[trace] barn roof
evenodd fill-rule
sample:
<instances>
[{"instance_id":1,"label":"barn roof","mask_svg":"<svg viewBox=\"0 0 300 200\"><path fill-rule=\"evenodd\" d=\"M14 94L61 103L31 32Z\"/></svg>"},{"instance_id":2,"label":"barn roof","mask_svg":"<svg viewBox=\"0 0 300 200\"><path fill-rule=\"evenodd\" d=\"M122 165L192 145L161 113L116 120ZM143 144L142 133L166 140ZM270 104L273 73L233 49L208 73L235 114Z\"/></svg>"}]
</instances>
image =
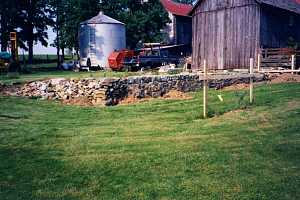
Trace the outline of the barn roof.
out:
<instances>
[{"instance_id":1,"label":"barn roof","mask_svg":"<svg viewBox=\"0 0 300 200\"><path fill-rule=\"evenodd\" d=\"M160 0L160 1L166 10L171 13L175 15L184 16L189 16L189 14L193 8L193 6L188 4L184 4L175 2L171 0Z\"/></svg>"},{"instance_id":2,"label":"barn roof","mask_svg":"<svg viewBox=\"0 0 300 200\"><path fill-rule=\"evenodd\" d=\"M300 0L257 0L257 2L267 4L276 7L293 12L300 14Z\"/></svg>"},{"instance_id":3,"label":"barn roof","mask_svg":"<svg viewBox=\"0 0 300 200\"><path fill-rule=\"evenodd\" d=\"M269 5L276 7L293 12L300 14L300 0L255 0L259 3L261 3ZM199 3L203 1L204 0L197 0L197 1L194 6L192 10L191 10L189 14L191 14L194 10L199 4Z\"/></svg>"},{"instance_id":4,"label":"barn roof","mask_svg":"<svg viewBox=\"0 0 300 200\"><path fill-rule=\"evenodd\" d=\"M98 15L90 19L80 23L81 24L123 24L123 25L125 24L121 22L114 19L103 14L104 13L100 11Z\"/></svg>"}]
</instances>

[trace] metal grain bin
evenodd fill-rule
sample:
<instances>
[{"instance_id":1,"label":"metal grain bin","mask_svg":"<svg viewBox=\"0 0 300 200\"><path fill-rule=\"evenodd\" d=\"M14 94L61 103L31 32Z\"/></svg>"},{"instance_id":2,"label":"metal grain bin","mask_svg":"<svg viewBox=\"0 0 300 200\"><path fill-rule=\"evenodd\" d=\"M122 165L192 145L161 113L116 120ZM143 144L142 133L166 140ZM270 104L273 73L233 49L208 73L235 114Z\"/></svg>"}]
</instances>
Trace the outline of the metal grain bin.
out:
<instances>
[{"instance_id":1,"label":"metal grain bin","mask_svg":"<svg viewBox=\"0 0 300 200\"><path fill-rule=\"evenodd\" d=\"M100 12L98 15L84 22L80 23L79 34L80 61L81 67L88 67L89 65L93 67L99 67L107 69L109 65L108 64L108 58L111 53L115 50L120 50L126 48L126 43L125 24L109 17Z\"/></svg>"}]
</instances>

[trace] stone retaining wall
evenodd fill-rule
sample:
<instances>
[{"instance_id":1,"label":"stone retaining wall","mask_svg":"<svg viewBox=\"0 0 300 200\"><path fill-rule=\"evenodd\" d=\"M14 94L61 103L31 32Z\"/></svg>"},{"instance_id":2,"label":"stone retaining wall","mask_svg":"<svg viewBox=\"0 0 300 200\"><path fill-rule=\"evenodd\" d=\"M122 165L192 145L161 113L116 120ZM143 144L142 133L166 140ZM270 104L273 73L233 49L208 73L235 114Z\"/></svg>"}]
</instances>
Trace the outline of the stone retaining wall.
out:
<instances>
[{"instance_id":1,"label":"stone retaining wall","mask_svg":"<svg viewBox=\"0 0 300 200\"><path fill-rule=\"evenodd\" d=\"M94 79L95 78L77 80L75 79L54 79L41 81L37 81L25 84L15 95L31 97L39 97L43 99L63 100L67 100L79 98L84 98L92 104L94 105L101 104L109 106L118 104L122 100L128 97L131 97L140 99L150 97L159 97L163 96L171 90L175 90L183 92L190 92L201 88L203 83L203 77L195 74L188 74L184 75L149 76L128 77L120 79L116 78ZM210 78L209 87L217 89L240 83L249 83L249 74L229 74L223 75L211 76ZM255 74L255 81L261 81L265 80L265 76L262 74Z\"/></svg>"}]
</instances>

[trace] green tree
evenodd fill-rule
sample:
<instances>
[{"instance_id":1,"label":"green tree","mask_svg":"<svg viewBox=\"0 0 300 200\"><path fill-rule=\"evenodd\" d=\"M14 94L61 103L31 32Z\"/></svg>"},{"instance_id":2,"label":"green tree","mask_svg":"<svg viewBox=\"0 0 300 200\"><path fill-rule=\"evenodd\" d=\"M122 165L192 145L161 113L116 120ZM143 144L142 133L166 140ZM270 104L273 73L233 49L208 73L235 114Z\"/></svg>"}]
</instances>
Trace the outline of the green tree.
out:
<instances>
[{"instance_id":1,"label":"green tree","mask_svg":"<svg viewBox=\"0 0 300 200\"><path fill-rule=\"evenodd\" d=\"M51 8L54 15L55 21L55 22L53 25L53 29L56 33L56 37L53 44L49 44L52 46L56 47L57 51L57 67L59 68L61 63L60 54L60 49L62 45L61 44L61 34L60 29L62 25L61 22L65 13L65 3L67 3L67 1L65 0L49 0L49 4Z\"/></svg>"},{"instance_id":2,"label":"green tree","mask_svg":"<svg viewBox=\"0 0 300 200\"><path fill-rule=\"evenodd\" d=\"M49 0L24 0L19 2L19 18L18 16L19 21L17 23L17 27L20 28L20 32L18 33L20 41L20 47L28 51L28 62L32 64L33 56L33 45L39 41L44 46L48 45L47 41L48 37L47 31L49 26L53 26L53 13L49 5Z\"/></svg>"},{"instance_id":3,"label":"green tree","mask_svg":"<svg viewBox=\"0 0 300 200\"><path fill-rule=\"evenodd\" d=\"M8 46L9 37L9 33L12 31L14 31L17 25L16 26L16 22L18 14L18 6L17 8L18 3L17 0L2 0L0 4L0 18L1 16L0 23L1 28L0 30L0 34L1 34L0 38L1 44L1 51L6 51Z\"/></svg>"},{"instance_id":4,"label":"green tree","mask_svg":"<svg viewBox=\"0 0 300 200\"><path fill-rule=\"evenodd\" d=\"M65 48L70 49L75 49L77 53L79 48L78 35L78 29L80 22L81 22L94 16L99 12L99 0L51 0L51 4L55 14L55 19L56 23L55 24L54 29L56 33L56 37L54 45L58 50L58 58L59 56L59 49L61 49L63 53Z\"/></svg>"},{"instance_id":5,"label":"green tree","mask_svg":"<svg viewBox=\"0 0 300 200\"><path fill-rule=\"evenodd\" d=\"M162 33L161 31L169 20L168 15L158 0L150 0L146 3L141 3L141 1L133 0L101 0L103 1L95 0L62 0L64 5L62 9L64 11L58 13L60 22L59 25L59 45L71 49L75 48L78 53L79 46L78 33L79 24L84 21L92 17L97 15L100 11L104 11L104 14L116 19L126 24L127 42L128 47L134 48L139 41L146 42L157 42L162 40Z\"/></svg>"},{"instance_id":6,"label":"green tree","mask_svg":"<svg viewBox=\"0 0 300 200\"><path fill-rule=\"evenodd\" d=\"M168 15L162 6L159 0L149 0L148 2L142 3L142 1L132 0L114 0L112 4L110 0L103 0L101 6L105 13L110 16L117 19L126 24L127 42L128 47L134 48L139 41L146 42L157 42L161 41L163 36L161 31L169 21Z\"/></svg>"}]
</instances>

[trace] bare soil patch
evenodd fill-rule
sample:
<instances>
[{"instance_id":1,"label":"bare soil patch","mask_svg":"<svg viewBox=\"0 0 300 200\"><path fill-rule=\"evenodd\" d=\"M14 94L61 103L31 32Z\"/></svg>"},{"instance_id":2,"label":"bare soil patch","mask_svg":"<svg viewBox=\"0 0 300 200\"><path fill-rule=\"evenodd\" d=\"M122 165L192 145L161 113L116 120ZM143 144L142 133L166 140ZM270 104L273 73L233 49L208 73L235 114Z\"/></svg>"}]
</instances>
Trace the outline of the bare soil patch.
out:
<instances>
[{"instance_id":1,"label":"bare soil patch","mask_svg":"<svg viewBox=\"0 0 300 200\"><path fill-rule=\"evenodd\" d=\"M288 102L288 103L285 109L286 111L290 111L300 108L300 102L298 101L292 101Z\"/></svg>"},{"instance_id":2,"label":"bare soil patch","mask_svg":"<svg viewBox=\"0 0 300 200\"><path fill-rule=\"evenodd\" d=\"M222 90L227 91L240 90L244 90L249 88L249 84L243 83L239 84L237 84L229 86L223 88Z\"/></svg>"},{"instance_id":3,"label":"bare soil patch","mask_svg":"<svg viewBox=\"0 0 300 200\"><path fill-rule=\"evenodd\" d=\"M98 104L95 103L94 105L92 101L85 97L77 97L79 98L75 98L66 100L62 100L61 102L62 104L71 105L86 106L94 106Z\"/></svg>"},{"instance_id":4,"label":"bare soil patch","mask_svg":"<svg viewBox=\"0 0 300 200\"><path fill-rule=\"evenodd\" d=\"M270 75L270 82L273 83L300 83L300 75L294 74L287 73L283 74L274 74Z\"/></svg>"},{"instance_id":5,"label":"bare soil patch","mask_svg":"<svg viewBox=\"0 0 300 200\"><path fill-rule=\"evenodd\" d=\"M172 90L168 92L168 93L161 97L155 98L149 98L151 97L140 99L136 98L132 96L130 96L120 102L121 105L135 104L138 103L147 102L156 99L168 99L181 100L192 99L192 96L190 95L189 94L174 90Z\"/></svg>"}]
</instances>

